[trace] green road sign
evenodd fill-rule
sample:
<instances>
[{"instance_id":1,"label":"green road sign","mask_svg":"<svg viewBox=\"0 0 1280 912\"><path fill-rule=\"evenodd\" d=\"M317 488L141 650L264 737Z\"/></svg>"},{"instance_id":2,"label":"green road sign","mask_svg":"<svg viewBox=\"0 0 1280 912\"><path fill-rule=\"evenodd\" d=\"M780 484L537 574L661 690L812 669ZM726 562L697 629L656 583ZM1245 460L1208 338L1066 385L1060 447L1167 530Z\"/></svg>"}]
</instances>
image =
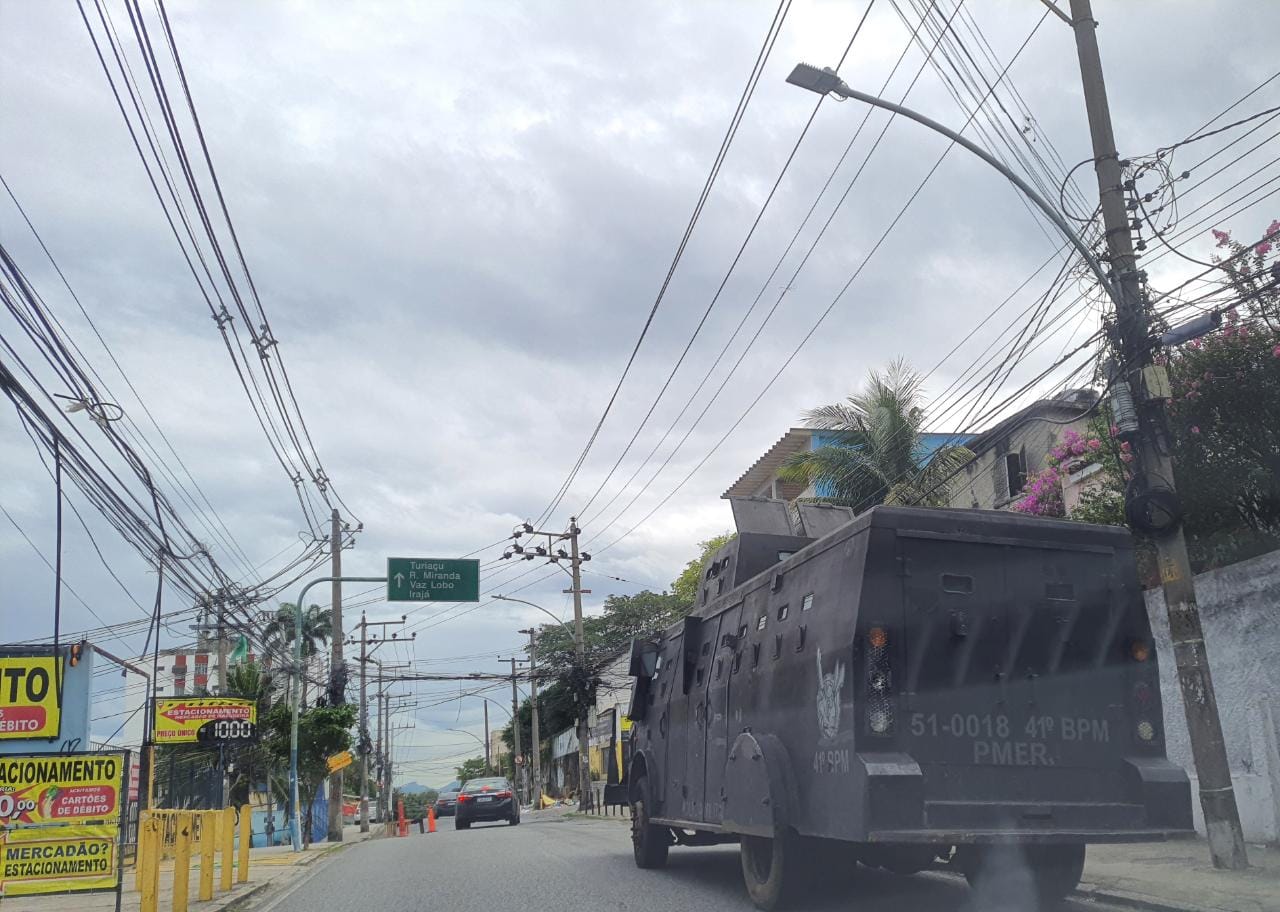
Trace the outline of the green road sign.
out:
<instances>
[{"instance_id":1,"label":"green road sign","mask_svg":"<svg viewBox=\"0 0 1280 912\"><path fill-rule=\"evenodd\" d=\"M479 561L473 559L387 558L387 602L428 602L432 601L453 602L479 602Z\"/></svg>"}]
</instances>

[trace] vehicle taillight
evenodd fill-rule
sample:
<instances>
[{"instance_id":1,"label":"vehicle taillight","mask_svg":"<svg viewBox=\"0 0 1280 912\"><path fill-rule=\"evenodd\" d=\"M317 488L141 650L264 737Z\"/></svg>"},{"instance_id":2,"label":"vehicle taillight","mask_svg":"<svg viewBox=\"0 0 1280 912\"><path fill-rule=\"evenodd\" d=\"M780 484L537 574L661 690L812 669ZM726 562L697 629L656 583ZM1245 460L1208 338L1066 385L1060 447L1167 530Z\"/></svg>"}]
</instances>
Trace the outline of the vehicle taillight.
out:
<instances>
[{"instance_id":1,"label":"vehicle taillight","mask_svg":"<svg viewBox=\"0 0 1280 912\"><path fill-rule=\"evenodd\" d=\"M471 800L471 795L458 794L456 801L460 803L466 800Z\"/></svg>"},{"instance_id":2,"label":"vehicle taillight","mask_svg":"<svg viewBox=\"0 0 1280 912\"><path fill-rule=\"evenodd\" d=\"M512 798L512 793L509 791L501 791L496 793L495 793L494 797L502 799Z\"/></svg>"},{"instance_id":3,"label":"vehicle taillight","mask_svg":"<svg viewBox=\"0 0 1280 912\"><path fill-rule=\"evenodd\" d=\"M893 734L895 719L895 703L892 690L891 655L889 650L888 633L884 627L873 627L867 633L865 643L866 693L866 721L868 729L874 734L885 736Z\"/></svg>"}]
</instances>

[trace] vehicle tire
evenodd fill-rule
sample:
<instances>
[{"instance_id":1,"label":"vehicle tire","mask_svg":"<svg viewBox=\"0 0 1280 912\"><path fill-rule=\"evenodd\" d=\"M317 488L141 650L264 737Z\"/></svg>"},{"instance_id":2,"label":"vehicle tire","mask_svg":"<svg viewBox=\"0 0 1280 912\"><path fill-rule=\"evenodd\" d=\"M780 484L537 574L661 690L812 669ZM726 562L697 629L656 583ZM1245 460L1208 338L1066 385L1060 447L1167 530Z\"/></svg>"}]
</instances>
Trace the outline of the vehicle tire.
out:
<instances>
[{"instance_id":1,"label":"vehicle tire","mask_svg":"<svg viewBox=\"0 0 1280 912\"><path fill-rule=\"evenodd\" d=\"M455 830L464 830L470 828L470 822L462 820L456 817L455 818Z\"/></svg>"},{"instance_id":2,"label":"vehicle tire","mask_svg":"<svg viewBox=\"0 0 1280 912\"><path fill-rule=\"evenodd\" d=\"M647 779L642 775L633 786L641 797L631 805L631 832L633 847L633 854L636 866L642 869L654 869L663 867L667 861L671 838L670 829L649 823L647 800Z\"/></svg>"},{"instance_id":3,"label":"vehicle tire","mask_svg":"<svg viewBox=\"0 0 1280 912\"><path fill-rule=\"evenodd\" d=\"M773 838L743 835L740 844L740 857L744 881L753 904L766 912L784 908L795 899L805 879L806 866L804 862L799 839L792 834L784 831Z\"/></svg>"},{"instance_id":4,"label":"vehicle tire","mask_svg":"<svg viewBox=\"0 0 1280 912\"><path fill-rule=\"evenodd\" d=\"M517 814L509 818L508 825L513 826L520 824L520 816Z\"/></svg>"},{"instance_id":5,"label":"vehicle tire","mask_svg":"<svg viewBox=\"0 0 1280 912\"><path fill-rule=\"evenodd\" d=\"M1082 843L1040 845L976 847L963 856L962 868L969 885L983 897L1016 898L1025 904L1037 903L1044 912L1056 908L1079 883L1083 871L1085 847Z\"/></svg>"}]
</instances>

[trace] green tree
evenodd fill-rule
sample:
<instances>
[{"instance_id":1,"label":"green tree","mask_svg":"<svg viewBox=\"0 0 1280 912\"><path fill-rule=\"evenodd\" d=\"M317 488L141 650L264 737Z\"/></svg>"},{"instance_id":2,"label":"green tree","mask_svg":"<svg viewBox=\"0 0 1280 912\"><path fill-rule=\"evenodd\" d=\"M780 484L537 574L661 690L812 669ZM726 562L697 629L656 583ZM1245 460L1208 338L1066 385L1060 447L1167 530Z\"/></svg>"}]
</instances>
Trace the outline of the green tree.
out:
<instances>
[{"instance_id":1,"label":"green tree","mask_svg":"<svg viewBox=\"0 0 1280 912\"><path fill-rule=\"evenodd\" d=\"M942 446L927 457L922 438L925 413L920 403L924 379L899 358L882 373L870 372L865 389L841 403L830 404L805 412L807 425L833 432L837 442L790 456L778 474L783 481L815 486L820 501L850 506L859 512L879 504L946 505L950 479L973 455L961 446Z\"/></svg>"},{"instance_id":2,"label":"green tree","mask_svg":"<svg viewBox=\"0 0 1280 912\"><path fill-rule=\"evenodd\" d=\"M304 663L328 643L332 635L332 620L331 611L313 604L301 613L301 650ZM267 624L264 633L267 644L282 655L292 657L295 637L297 632L298 607L291 603L282 603L276 614ZM308 679L303 675L301 696L303 705L307 704Z\"/></svg>"},{"instance_id":3,"label":"green tree","mask_svg":"<svg viewBox=\"0 0 1280 912\"><path fill-rule=\"evenodd\" d=\"M736 537L735 532L727 532L699 543L699 555L688 562L680 574L672 583L672 593L685 608L684 614L689 612L696 605L702 578L702 568L711 555Z\"/></svg>"},{"instance_id":4,"label":"green tree","mask_svg":"<svg viewBox=\"0 0 1280 912\"><path fill-rule=\"evenodd\" d=\"M471 779L482 778L489 774L483 757L477 757L466 760L459 766L455 770L458 780L464 784Z\"/></svg>"},{"instance_id":5,"label":"green tree","mask_svg":"<svg viewBox=\"0 0 1280 912\"><path fill-rule=\"evenodd\" d=\"M311 809L318 789L328 775L326 760L331 755L348 749L353 745L352 729L356 722L356 707L351 703L335 706L318 706L301 712L299 716L298 747L298 771L300 796L307 806L303 812L304 833L309 843ZM291 737L291 706L280 702L268 711L263 728L263 744L278 767L286 769L289 762Z\"/></svg>"},{"instance_id":6,"label":"green tree","mask_svg":"<svg viewBox=\"0 0 1280 912\"><path fill-rule=\"evenodd\" d=\"M229 799L234 806L248 803L253 781L269 781L280 776L271 755L260 743L235 746L226 757L230 770ZM274 686L273 677L254 662L233 665L228 668L226 692L228 696L255 700L260 727L269 713Z\"/></svg>"},{"instance_id":7,"label":"green tree","mask_svg":"<svg viewBox=\"0 0 1280 912\"><path fill-rule=\"evenodd\" d=\"M1184 528L1193 570L1200 572L1280 548L1280 289L1280 263L1273 254L1280 237L1280 221L1273 222L1266 233L1272 237L1250 249L1232 241L1225 232L1213 231L1220 247L1229 250L1228 258L1217 257L1223 269L1223 292L1238 303L1225 311L1225 323L1217 330L1160 356L1159 360L1168 367L1171 395L1166 412L1176 482L1184 513ZM1065 473L1096 462L1103 470L1068 518L1080 521L1124 525L1124 494L1136 456L1130 444L1117 441L1108 408L1104 405L1090 423L1083 456L1077 439L1064 437L1042 472L1027 481L1028 494L1013 507L1024 512L1061 515L1060 482ZM1139 569L1146 585L1158 585L1152 542L1137 539ZM1058 510L1049 510L1056 496ZM1094 439L1106 445L1092 447Z\"/></svg>"}]
</instances>

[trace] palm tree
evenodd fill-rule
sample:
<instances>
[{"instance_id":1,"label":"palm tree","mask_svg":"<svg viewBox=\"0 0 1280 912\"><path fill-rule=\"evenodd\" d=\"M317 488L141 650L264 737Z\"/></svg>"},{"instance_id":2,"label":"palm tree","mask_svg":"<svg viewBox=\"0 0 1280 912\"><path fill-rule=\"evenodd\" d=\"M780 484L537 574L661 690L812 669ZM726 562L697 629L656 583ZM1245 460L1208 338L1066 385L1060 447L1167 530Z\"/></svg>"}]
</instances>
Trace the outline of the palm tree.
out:
<instances>
[{"instance_id":1,"label":"palm tree","mask_svg":"<svg viewBox=\"0 0 1280 912\"><path fill-rule=\"evenodd\" d=\"M841 402L806 411L805 418L808 426L834 432L832 443L790 456L778 474L783 481L815 486L819 501L850 506L859 512L879 504L920 505L946 505L950 478L974 457L964 446L943 445L930 454L923 438L924 411L919 404L924 379L899 358L882 373L870 371L865 389Z\"/></svg>"},{"instance_id":2,"label":"palm tree","mask_svg":"<svg viewBox=\"0 0 1280 912\"><path fill-rule=\"evenodd\" d=\"M301 651L304 670L309 659L317 653L320 647L327 645L332 634L332 620L331 611L313 604L301 613ZM292 657L298 618L298 607L291 603L282 603L275 616L266 626L265 637L270 646L287 656ZM307 676L302 674L301 704L306 705L307 687Z\"/></svg>"}]
</instances>

